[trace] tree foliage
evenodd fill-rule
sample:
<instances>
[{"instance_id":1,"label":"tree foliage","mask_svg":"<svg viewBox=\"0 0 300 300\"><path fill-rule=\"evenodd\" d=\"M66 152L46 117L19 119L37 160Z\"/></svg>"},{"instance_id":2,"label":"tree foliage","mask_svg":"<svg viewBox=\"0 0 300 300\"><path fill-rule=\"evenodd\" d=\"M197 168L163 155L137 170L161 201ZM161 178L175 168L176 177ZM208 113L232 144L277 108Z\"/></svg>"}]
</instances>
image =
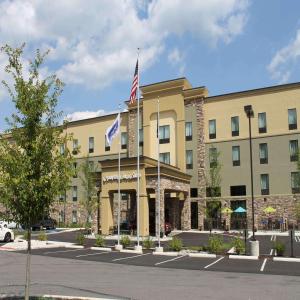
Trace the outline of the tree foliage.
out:
<instances>
[{"instance_id":1,"label":"tree foliage","mask_svg":"<svg viewBox=\"0 0 300 300\"><path fill-rule=\"evenodd\" d=\"M1 190L0 198L15 221L29 228L48 212L52 203L59 194L67 188L69 181L72 163L71 155L67 150L63 156L59 151L59 146L66 143L70 137L62 134L64 128L58 124L61 113L56 113L55 109L63 88L63 84L54 74L43 79L40 75L40 70L47 53L42 54L37 50L34 60L29 62L29 70L24 70L22 59L24 45L15 49L7 45L0 49L8 56L8 64L4 70L12 76L14 84L10 86L6 81L2 82L7 89L15 107L15 112L6 120L9 128L5 133L0 135L0 180Z\"/></svg>"},{"instance_id":2,"label":"tree foliage","mask_svg":"<svg viewBox=\"0 0 300 300\"><path fill-rule=\"evenodd\" d=\"M80 178L83 189L83 196L80 201L80 204L85 208L87 215L86 223L88 224L89 222L89 218L94 210L97 204L97 196L96 179L96 175L97 169L93 162L93 161L90 160L89 156L87 156L81 165L81 169Z\"/></svg>"}]
</instances>

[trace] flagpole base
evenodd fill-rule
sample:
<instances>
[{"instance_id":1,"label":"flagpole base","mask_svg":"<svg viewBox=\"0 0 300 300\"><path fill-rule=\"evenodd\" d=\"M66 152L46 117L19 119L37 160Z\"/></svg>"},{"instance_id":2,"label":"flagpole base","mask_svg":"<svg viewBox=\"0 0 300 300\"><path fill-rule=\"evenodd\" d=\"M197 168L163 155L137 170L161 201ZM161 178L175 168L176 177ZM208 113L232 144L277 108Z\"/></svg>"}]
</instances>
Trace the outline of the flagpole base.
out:
<instances>
[{"instance_id":1,"label":"flagpole base","mask_svg":"<svg viewBox=\"0 0 300 300\"><path fill-rule=\"evenodd\" d=\"M119 251L123 250L123 245L119 244L118 244L116 245L115 246L115 250Z\"/></svg>"},{"instance_id":2,"label":"flagpole base","mask_svg":"<svg viewBox=\"0 0 300 300\"><path fill-rule=\"evenodd\" d=\"M142 246L140 245L136 245L134 249L135 249L135 251L143 252L142 251Z\"/></svg>"},{"instance_id":3,"label":"flagpole base","mask_svg":"<svg viewBox=\"0 0 300 300\"><path fill-rule=\"evenodd\" d=\"M163 247L155 247L155 252L158 253L162 253L163 251Z\"/></svg>"}]
</instances>

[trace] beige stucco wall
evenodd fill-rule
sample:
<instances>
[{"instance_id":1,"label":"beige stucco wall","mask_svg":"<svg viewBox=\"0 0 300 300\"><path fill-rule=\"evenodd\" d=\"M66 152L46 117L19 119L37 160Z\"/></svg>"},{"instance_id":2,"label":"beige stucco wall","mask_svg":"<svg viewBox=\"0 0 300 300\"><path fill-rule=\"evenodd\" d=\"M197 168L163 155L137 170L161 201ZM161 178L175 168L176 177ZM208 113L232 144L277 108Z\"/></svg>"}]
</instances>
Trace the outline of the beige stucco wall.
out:
<instances>
[{"instance_id":1,"label":"beige stucco wall","mask_svg":"<svg viewBox=\"0 0 300 300\"><path fill-rule=\"evenodd\" d=\"M244 111L244 106L251 104L254 111L254 117L252 120L252 133L253 137L260 136L266 136L289 133L288 126L288 109L296 108L298 113L298 123L300 122L300 88L298 89L286 90L278 92L266 93L262 94L260 91L256 95L242 96L238 97L232 96L232 99L228 96L222 100L222 97L216 97L208 98L205 102L204 108L205 124L205 142L210 142L208 127L209 120L216 119L216 138L212 141L222 141L230 139L235 140L243 138L248 138L249 134L248 125L248 120ZM258 113L266 111L267 125L267 133L263 134L258 134ZM240 135L237 137L231 137L231 117L239 115ZM298 130L300 128L300 124L298 124Z\"/></svg>"}]
</instances>

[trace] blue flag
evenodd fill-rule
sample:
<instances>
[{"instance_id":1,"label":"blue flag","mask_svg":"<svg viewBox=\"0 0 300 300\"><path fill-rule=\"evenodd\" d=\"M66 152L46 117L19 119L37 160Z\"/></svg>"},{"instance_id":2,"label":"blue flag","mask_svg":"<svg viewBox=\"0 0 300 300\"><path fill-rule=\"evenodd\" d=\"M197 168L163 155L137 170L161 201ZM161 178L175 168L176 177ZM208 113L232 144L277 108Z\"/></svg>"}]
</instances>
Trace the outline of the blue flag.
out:
<instances>
[{"instance_id":1,"label":"blue flag","mask_svg":"<svg viewBox=\"0 0 300 300\"><path fill-rule=\"evenodd\" d=\"M120 112L117 117L113 123L106 131L106 138L107 142L109 145L110 146L114 137L119 133L120 127Z\"/></svg>"}]
</instances>

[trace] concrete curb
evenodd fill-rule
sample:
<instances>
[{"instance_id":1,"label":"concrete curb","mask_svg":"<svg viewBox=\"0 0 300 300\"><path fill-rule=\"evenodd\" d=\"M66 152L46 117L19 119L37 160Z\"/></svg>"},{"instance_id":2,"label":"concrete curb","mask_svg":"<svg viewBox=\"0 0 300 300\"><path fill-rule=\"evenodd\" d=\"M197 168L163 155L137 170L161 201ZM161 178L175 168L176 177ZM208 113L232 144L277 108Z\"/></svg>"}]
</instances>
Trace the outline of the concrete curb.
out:
<instances>
[{"instance_id":1,"label":"concrete curb","mask_svg":"<svg viewBox=\"0 0 300 300\"><path fill-rule=\"evenodd\" d=\"M188 255L189 257L200 258L216 258L216 254L202 253L189 253Z\"/></svg>"},{"instance_id":2,"label":"concrete curb","mask_svg":"<svg viewBox=\"0 0 300 300\"><path fill-rule=\"evenodd\" d=\"M234 259L249 260L258 260L259 258L258 256L254 256L240 255L229 255L229 259Z\"/></svg>"},{"instance_id":3,"label":"concrete curb","mask_svg":"<svg viewBox=\"0 0 300 300\"><path fill-rule=\"evenodd\" d=\"M180 252L153 252L153 255L157 255L168 256L178 256L183 255L178 253Z\"/></svg>"},{"instance_id":4,"label":"concrete curb","mask_svg":"<svg viewBox=\"0 0 300 300\"><path fill-rule=\"evenodd\" d=\"M300 258L296 258L280 257L273 257L273 261L277 261L290 262L300 262Z\"/></svg>"},{"instance_id":5,"label":"concrete curb","mask_svg":"<svg viewBox=\"0 0 300 300\"><path fill-rule=\"evenodd\" d=\"M82 249L85 247L81 245L64 245L65 248L71 248L78 249Z\"/></svg>"},{"instance_id":6,"label":"concrete curb","mask_svg":"<svg viewBox=\"0 0 300 300\"><path fill-rule=\"evenodd\" d=\"M98 250L110 252L112 251L112 249L107 247L98 247L95 246L90 248L92 250Z\"/></svg>"},{"instance_id":7,"label":"concrete curb","mask_svg":"<svg viewBox=\"0 0 300 300\"><path fill-rule=\"evenodd\" d=\"M143 252L138 250L124 249L123 249L118 252L125 253L130 253L139 254L143 254Z\"/></svg>"}]
</instances>

